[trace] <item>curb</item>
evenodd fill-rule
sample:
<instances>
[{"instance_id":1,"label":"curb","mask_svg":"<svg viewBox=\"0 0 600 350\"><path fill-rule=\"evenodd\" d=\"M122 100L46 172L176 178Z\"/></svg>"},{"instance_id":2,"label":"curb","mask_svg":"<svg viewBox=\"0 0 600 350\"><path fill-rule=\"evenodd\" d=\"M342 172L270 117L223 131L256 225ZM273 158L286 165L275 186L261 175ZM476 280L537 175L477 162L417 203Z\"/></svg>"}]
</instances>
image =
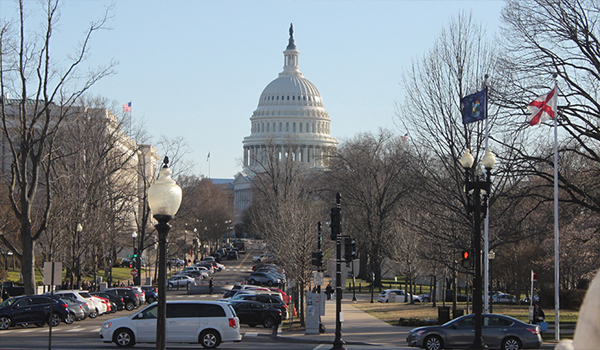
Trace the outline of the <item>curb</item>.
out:
<instances>
[{"instance_id":1,"label":"curb","mask_svg":"<svg viewBox=\"0 0 600 350\"><path fill-rule=\"evenodd\" d=\"M270 334L260 333L256 337L268 337L274 340L283 342L298 343L303 343L326 344L330 344L333 342L330 340L325 340L307 339L303 338L291 337L282 336L278 335L275 339ZM373 346L380 346L380 344L374 344L363 342L348 341L344 341L344 345L350 345Z\"/></svg>"}]
</instances>

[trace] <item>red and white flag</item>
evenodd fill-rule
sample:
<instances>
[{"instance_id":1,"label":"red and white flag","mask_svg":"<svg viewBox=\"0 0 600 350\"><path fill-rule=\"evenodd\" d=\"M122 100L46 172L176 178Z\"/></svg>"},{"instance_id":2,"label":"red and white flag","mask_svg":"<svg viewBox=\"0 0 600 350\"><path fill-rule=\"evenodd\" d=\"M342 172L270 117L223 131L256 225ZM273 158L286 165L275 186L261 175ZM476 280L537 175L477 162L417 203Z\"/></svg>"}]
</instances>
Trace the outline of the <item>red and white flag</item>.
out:
<instances>
[{"instance_id":1,"label":"red and white flag","mask_svg":"<svg viewBox=\"0 0 600 350\"><path fill-rule=\"evenodd\" d=\"M555 118L555 114L557 110L557 102L556 85L548 94L540 96L533 101L528 105L528 108L531 113L529 124L532 126L536 125L551 118Z\"/></svg>"}]
</instances>

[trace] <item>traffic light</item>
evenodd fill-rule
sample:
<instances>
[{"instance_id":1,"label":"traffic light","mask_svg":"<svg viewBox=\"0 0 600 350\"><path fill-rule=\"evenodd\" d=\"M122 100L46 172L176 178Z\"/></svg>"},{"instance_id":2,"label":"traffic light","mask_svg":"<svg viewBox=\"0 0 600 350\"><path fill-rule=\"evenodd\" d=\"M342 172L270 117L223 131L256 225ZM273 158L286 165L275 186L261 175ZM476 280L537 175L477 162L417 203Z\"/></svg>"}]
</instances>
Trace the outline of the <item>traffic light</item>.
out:
<instances>
[{"instance_id":1,"label":"traffic light","mask_svg":"<svg viewBox=\"0 0 600 350\"><path fill-rule=\"evenodd\" d=\"M311 264L317 267L322 267L323 253L320 251L317 252L312 252L312 255Z\"/></svg>"},{"instance_id":2,"label":"traffic light","mask_svg":"<svg viewBox=\"0 0 600 350\"><path fill-rule=\"evenodd\" d=\"M350 262L356 258L356 244L355 240L349 237L347 237L346 239L345 237L344 248L344 258L346 262Z\"/></svg>"},{"instance_id":3,"label":"traffic light","mask_svg":"<svg viewBox=\"0 0 600 350\"><path fill-rule=\"evenodd\" d=\"M335 207L333 208L332 208L330 212L330 216L331 240L336 240L337 238L341 233L341 208Z\"/></svg>"},{"instance_id":4,"label":"traffic light","mask_svg":"<svg viewBox=\"0 0 600 350\"><path fill-rule=\"evenodd\" d=\"M469 269L473 267L473 255L471 251L467 250L463 251L462 252L461 258L462 258L461 262L461 266L464 268L465 268Z\"/></svg>"}]
</instances>

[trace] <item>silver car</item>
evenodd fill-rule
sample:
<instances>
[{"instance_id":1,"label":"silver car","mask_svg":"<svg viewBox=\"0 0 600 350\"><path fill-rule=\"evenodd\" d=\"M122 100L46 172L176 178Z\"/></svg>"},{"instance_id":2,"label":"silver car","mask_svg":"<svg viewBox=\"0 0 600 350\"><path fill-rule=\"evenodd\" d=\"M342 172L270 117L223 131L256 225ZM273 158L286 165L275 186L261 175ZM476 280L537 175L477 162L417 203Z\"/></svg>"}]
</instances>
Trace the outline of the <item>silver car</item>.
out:
<instances>
[{"instance_id":1,"label":"silver car","mask_svg":"<svg viewBox=\"0 0 600 350\"><path fill-rule=\"evenodd\" d=\"M542 340L539 326L528 324L508 316L496 314L483 314L482 333L484 343L491 349L513 350L541 348ZM430 350L452 349L459 348L468 348L474 341L475 320L474 313L458 318L439 326L418 327L410 331L407 340L408 346L423 348Z\"/></svg>"}]
</instances>

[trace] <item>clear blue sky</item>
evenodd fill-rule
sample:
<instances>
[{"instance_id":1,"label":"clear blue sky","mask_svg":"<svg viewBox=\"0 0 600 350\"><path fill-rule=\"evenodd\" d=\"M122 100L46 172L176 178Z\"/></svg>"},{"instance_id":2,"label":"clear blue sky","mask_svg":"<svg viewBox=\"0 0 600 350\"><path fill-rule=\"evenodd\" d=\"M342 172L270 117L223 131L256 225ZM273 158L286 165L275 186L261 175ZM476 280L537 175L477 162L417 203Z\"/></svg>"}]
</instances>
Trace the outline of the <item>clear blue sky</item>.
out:
<instances>
[{"instance_id":1,"label":"clear blue sky","mask_svg":"<svg viewBox=\"0 0 600 350\"><path fill-rule=\"evenodd\" d=\"M375 131L381 127L394 128L393 119L396 104L403 101L401 78L414 59L425 54L450 18L464 10L469 11L484 24L490 36L498 31L502 1L193 1L119 0L114 2L114 18L108 23L112 30L99 32L93 39L89 63L96 66L114 59L119 62L117 74L97 83L92 92L123 104L131 100L134 118L144 120L147 131L157 140L161 134L171 138L183 136L190 145L197 175L209 176L207 156L210 150L210 176L214 178L231 178L241 169L242 139L250 134L250 118L257 105L262 90L283 70L283 51L287 46L289 25L293 22L295 42L300 53L299 64L301 72L319 89L332 122L331 135L342 141L364 131ZM73 40L79 40L91 20L99 18L110 1L98 0L68 0L63 4L54 51L55 58L61 57L74 46ZM8 0L0 0L0 16L4 19L15 16L16 2ZM39 8L36 1L27 1L29 8Z\"/></svg>"}]
</instances>

